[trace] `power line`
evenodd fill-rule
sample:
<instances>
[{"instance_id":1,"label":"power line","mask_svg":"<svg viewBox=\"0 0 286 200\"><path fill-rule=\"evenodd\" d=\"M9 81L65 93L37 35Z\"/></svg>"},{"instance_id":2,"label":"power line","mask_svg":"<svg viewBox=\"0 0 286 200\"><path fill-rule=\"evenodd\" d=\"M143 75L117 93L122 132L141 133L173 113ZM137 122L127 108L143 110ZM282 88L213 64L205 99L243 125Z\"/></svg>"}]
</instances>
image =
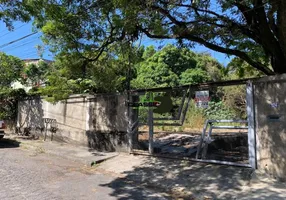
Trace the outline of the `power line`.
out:
<instances>
[{"instance_id":1,"label":"power line","mask_svg":"<svg viewBox=\"0 0 286 200\"><path fill-rule=\"evenodd\" d=\"M7 49L3 50L3 51L7 52L8 51L14 50L20 47L25 46L28 44L30 44L37 41L39 39L37 38L33 38L30 40L24 41L24 42L19 44L19 45L10 46L9 45ZM5 47L3 47L3 49L7 47L8 46Z\"/></svg>"},{"instance_id":2,"label":"power line","mask_svg":"<svg viewBox=\"0 0 286 200\"><path fill-rule=\"evenodd\" d=\"M14 43L22 40L33 35L37 34L39 32L35 32L30 34L29 34L20 38L9 42L0 46L0 48L1 48L5 47Z\"/></svg>"},{"instance_id":3,"label":"power line","mask_svg":"<svg viewBox=\"0 0 286 200\"><path fill-rule=\"evenodd\" d=\"M16 28L12 31L8 31L8 33L6 33L0 36L0 38L1 38L9 34L10 34L16 30L17 30L29 24L27 23L25 24L24 24Z\"/></svg>"},{"instance_id":4,"label":"power line","mask_svg":"<svg viewBox=\"0 0 286 200\"><path fill-rule=\"evenodd\" d=\"M29 42L23 43L22 44L17 46L13 46L7 49L3 50L3 51L7 52L15 50L19 48L20 47L26 46L33 43L37 41L39 39L34 39L30 41Z\"/></svg>"}]
</instances>

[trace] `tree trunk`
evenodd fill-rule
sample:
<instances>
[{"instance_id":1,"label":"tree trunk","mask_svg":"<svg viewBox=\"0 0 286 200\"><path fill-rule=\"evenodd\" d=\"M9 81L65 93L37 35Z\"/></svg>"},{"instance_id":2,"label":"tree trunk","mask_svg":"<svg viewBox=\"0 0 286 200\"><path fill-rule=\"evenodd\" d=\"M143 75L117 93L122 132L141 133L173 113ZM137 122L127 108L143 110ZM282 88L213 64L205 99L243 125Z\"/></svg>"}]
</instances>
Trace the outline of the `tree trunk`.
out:
<instances>
[{"instance_id":1,"label":"tree trunk","mask_svg":"<svg viewBox=\"0 0 286 200\"><path fill-rule=\"evenodd\" d=\"M276 68L275 71L277 73L286 73L286 32L286 1L284 0L280 1L279 1L277 17L278 33L278 38L282 51L282 52L284 59L282 60L276 58L273 58L273 62L272 66Z\"/></svg>"},{"instance_id":2,"label":"tree trunk","mask_svg":"<svg viewBox=\"0 0 286 200\"><path fill-rule=\"evenodd\" d=\"M284 57L285 59L284 55L282 59L281 57L276 55L272 55L271 58L271 64L273 69L276 74L281 74L286 73L286 63Z\"/></svg>"}]
</instances>

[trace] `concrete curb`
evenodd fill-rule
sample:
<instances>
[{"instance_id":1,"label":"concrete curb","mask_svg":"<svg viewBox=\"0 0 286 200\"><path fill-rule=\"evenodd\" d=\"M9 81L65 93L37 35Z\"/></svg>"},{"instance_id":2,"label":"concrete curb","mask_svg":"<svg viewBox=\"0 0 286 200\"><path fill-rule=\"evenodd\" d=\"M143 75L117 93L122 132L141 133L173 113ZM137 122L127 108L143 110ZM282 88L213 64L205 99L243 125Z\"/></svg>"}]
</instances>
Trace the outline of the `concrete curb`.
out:
<instances>
[{"instance_id":1,"label":"concrete curb","mask_svg":"<svg viewBox=\"0 0 286 200\"><path fill-rule=\"evenodd\" d=\"M91 166L91 165L100 163L113 158L119 155L119 153L117 152L99 152L95 150L90 150L86 147L80 146L75 146L68 144L63 144L56 142L43 142L39 140L27 140L19 138L10 138L20 142L20 147L28 146L28 149L32 149L36 152L40 147L40 153L43 153L59 157L75 162L80 162L84 164L84 165Z\"/></svg>"},{"instance_id":2,"label":"concrete curb","mask_svg":"<svg viewBox=\"0 0 286 200\"><path fill-rule=\"evenodd\" d=\"M93 163L96 164L100 163L113 158L119 155L119 153L115 154L117 155L113 155L103 158L99 158L95 156L94 159L86 159L74 156L68 155L63 155L63 154L48 150L45 153L49 155L51 155L59 157L75 162L80 162L84 164L84 165L91 166Z\"/></svg>"}]
</instances>

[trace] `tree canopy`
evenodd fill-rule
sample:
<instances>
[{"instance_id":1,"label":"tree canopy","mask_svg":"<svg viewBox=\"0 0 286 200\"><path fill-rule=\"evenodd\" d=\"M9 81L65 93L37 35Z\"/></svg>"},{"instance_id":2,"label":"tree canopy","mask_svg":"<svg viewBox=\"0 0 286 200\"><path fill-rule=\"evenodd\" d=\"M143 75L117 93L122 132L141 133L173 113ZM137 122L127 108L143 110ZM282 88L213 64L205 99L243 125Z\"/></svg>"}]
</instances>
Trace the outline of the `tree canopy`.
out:
<instances>
[{"instance_id":1,"label":"tree canopy","mask_svg":"<svg viewBox=\"0 0 286 200\"><path fill-rule=\"evenodd\" d=\"M15 0L10 1L4 0L0 0L1 7L0 8L0 20L4 22L6 26L9 30L13 30L14 29L13 25L13 21L21 21L28 22L30 19L31 21L31 16L35 14L36 10L37 12L42 8L37 7L37 9L34 8L29 5L29 1Z\"/></svg>"},{"instance_id":2,"label":"tree canopy","mask_svg":"<svg viewBox=\"0 0 286 200\"><path fill-rule=\"evenodd\" d=\"M25 76L26 81L30 81L32 84L33 85L37 84L43 81L48 73L49 73L51 69L50 70L49 64L44 61L40 60L37 64L31 63L33 64L30 64L24 68L23 67L23 72Z\"/></svg>"},{"instance_id":3,"label":"tree canopy","mask_svg":"<svg viewBox=\"0 0 286 200\"><path fill-rule=\"evenodd\" d=\"M107 50L109 45L114 43L139 40L142 35L159 40L166 39L176 40L178 44L190 47L196 44L201 44L213 50L240 58L253 67L268 75L273 74L285 73L286 53L286 2L281 0L247 0L243 1L233 0L139 0L130 1L124 0L111 0L107 2L103 0L63 0L59 1L53 0L27 1L28 8L34 7L38 9L37 13L33 13L35 20L35 25L43 31L47 42L57 51L78 52L90 62L97 60L102 53ZM86 56L86 51L97 52L91 56Z\"/></svg>"},{"instance_id":4,"label":"tree canopy","mask_svg":"<svg viewBox=\"0 0 286 200\"><path fill-rule=\"evenodd\" d=\"M6 87L6 88L10 87L13 82L20 79L21 73L24 67L24 64L20 59L13 56L6 55L5 53L0 53L0 84L1 88Z\"/></svg>"},{"instance_id":5,"label":"tree canopy","mask_svg":"<svg viewBox=\"0 0 286 200\"><path fill-rule=\"evenodd\" d=\"M125 57L124 55L118 54L115 58L113 55L105 53L101 55L99 59L95 62L88 62L84 59L77 53L62 53L57 56L54 62L50 68L50 73L46 74L45 78L46 80L46 87L40 88L37 92L43 95L48 96L51 101L56 101L67 98L70 94L87 93L91 94L96 93L100 93L121 92L126 89L126 74L129 61ZM134 54L130 60L135 62L136 58ZM138 56L141 57L142 55Z\"/></svg>"},{"instance_id":6,"label":"tree canopy","mask_svg":"<svg viewBox=\"0 0 286 200\"><path fill-rule=\"evenodd\" d=\"M178 48L172 45L168 45L161 50L157 51L151 46L146 48L143 54L143 60L136 64L137 77L132 80L132 86L138 88L166 87L167 86L176 86L184 84L193 84L200 83L206 81L211 81L218 80L222 78L221 69L222 67L216 60L205 54L197 54L186 48Z\"/></svg>"}]
</instances>

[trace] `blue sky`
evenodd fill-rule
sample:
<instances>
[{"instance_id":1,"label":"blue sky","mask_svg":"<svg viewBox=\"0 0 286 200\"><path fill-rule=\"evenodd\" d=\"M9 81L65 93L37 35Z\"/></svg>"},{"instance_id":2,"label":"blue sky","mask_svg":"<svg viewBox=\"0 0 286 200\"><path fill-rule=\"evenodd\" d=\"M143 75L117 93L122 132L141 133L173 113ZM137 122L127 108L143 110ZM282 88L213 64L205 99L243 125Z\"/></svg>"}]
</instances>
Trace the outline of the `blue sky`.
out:
<instances>
[{"instance_id":1,"label":"blue sky","mask_svg":"<svg viewBox=\"0 0 286 200\"><path fill-rule=\"evenodd\" d=\"M0 51L10 55L16 56L22 59L33 58L39 58L39 56L37 52L36 45L43 45L43 44L40 38L41 34L42 33L38 33L34 35L33 35L22 40L6 46L2 48L0 48ZM32 28L32 23L27 23L15 22L14 25L14 31L8 31L4 23L0 22L0 46L27 35L33 33ZM53 57L52 53L48 51L48 47L46 49L43 56L46 59L53 59Z\"/></svg>"},{"instance_id":2,"label":"blue sky","mask_svg":"<svg viewBox=\"0 0 286 200\"><path fill-rule=\"evenodd\" d=\"M1 52L4 52L10 55L16 56L22 59L39 58L39 56L37 52L36 45L44 45L40 39L41 33L36 33L38 34L33 35L22 40L6 46L0 49ZM15 29L11 33L2 22L0 22L0 46L27 35L33 33L32 28L32 23L27 23L15 22L14 25ZM199 52L207 52L225 66L231 60L224 54L219 53L208 49L203 46L197 45L192 51ZM158 40L154 40L146 38L144 38L141 43L141 44L145 46L153 45L157 47L167 44L167 42L159 42ZM43 58L47 59L52 60L54 56L48 49L48 47L46 47Z\"/></svg>"}]
</instances>

